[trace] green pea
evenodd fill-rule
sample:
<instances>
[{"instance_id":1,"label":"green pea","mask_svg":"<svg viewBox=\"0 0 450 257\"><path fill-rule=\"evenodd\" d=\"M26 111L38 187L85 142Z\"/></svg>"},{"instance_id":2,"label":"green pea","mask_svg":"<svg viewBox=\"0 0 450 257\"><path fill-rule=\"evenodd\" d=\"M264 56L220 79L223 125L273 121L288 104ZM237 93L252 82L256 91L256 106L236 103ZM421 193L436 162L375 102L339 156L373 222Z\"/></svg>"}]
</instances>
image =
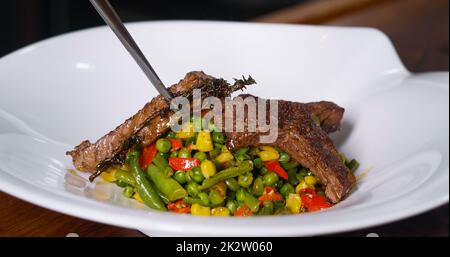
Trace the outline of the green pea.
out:
<instances>
[{"instance_id":1,"label":"green pea","mask_svg":"<svg viewBox=\"0 0 450 257\"><path fill-rule=\"evenodd\" d=\"M267 168L263 166L260 170L260 172L259 170L260 175L264 175L270 172L268 170Z\"/></svg>"},{"instance_id":2,"label":"green pea","mask_svg":"<svg viewBox=\"0 0 450 257\"><path fill-rule=\"evenodd\" d=\"M325 192L320 190L321 191L317 191L317 194L323 196L325 196Z\"/></svg>"},{"instance_id":3,"label":"green pea","mask_svg":"<svg viewBox=\"0 0 450 257\"><path fill-rule=\"evenodd\" d=\"M244 190L245 189L240 188L242 189L239 189L236 193L236 199L237 201L242 203L243 202L244 202L246 195L246 194Z\"/></svg>"},{"instance_id":4,"label":"green pea","mask_svg":"<svg viewBox=\"0 0 450 257\"><path fill-rule=\"evenodd\" d=\"M261 169L263 167L262 164L262 160L259 158L255 158L253 161L255 167L259 169Z\"/></svg>"},{"instance_id":5,"label":"green pea","mask_svg":"<svg viewBox=\"0 0 450 257\"><path fill-rule=\"evenodd\" d=\"M186 172L181 170L177 171L176 171L174 175L173 176L173 177L177 182L181 184L185 184L187 182L186 179Z\"/></svg>"},{"instance_id":6,"label":"green pea","mask_svg":"<svg viewBox=\"0 0 450 257\"><path fill-rule=\"evenodd\" d=\"M198 196L200 200L202 205L207 206L209 205L209 199L208 194L204 192L200 192L198 195Z\"/></svg>"},{"instance_id":7,"label":"green pea","mask_svg":"<svg viewBox=\"0 0 450 257\"><path fill-rule=\"evenodd\" d=\"M274 183L273 187L279 189L284 185L284 182L282 180L278 180L278 181Z\"/></svg>"},{"instance_id":8,"label":"green pea","mask_svg":"<svg viewBox=\"0 0 450 257\"><path fill-rule=\"evenodd\" d=\"M360 164L356 159L352 159L351 161L345 163L346 166L353 172L354 172L359 168Z\"/></svg>"},{"instance_id":9,"label":"green pea","mask_svg":"<svg viewBox=\"0 0 450 257\"><path fill-rule=\"evenodd\" d=\"M205 179L201 171L201 168L197 166L191 169L189 175L192 180L193 181L199 183L200 183Z\"/></svg>"},{"instance_id":10,"label":"green pea","mask_svg":"<svg viewBox=\"0 0 450 257\"><path fill-rule=\"evenodd\" d=\"M213 132L212 137L214 143L222 144L225 143L225 135L221 132Z\"/></svg>"},{"instance_id":11,"label":"green pea","mask_svg":"<svg viewBox=\"0 0 450 257\"><path fill-rule=\"evenodd\" d=\"M252 184L253 180L253 174L250 172L246 172L246 173L239 175L238 180L238 184L242 187L246 188L250 186Z\"/></svg>"},{"instance_id":12,"label":"green pea","mask_svg":"<svg viewBox=\"0 0 450 257\"><path fill-rule=\"evenodd\" d=\"M288 197L290 193L294 193L295 191L294 187L292 187L294 186L288 183L285 183L281 188L279 191L281 195L282 194L286 199Z\"/></svg>"},{"instance_id":13,"label":"green pea","mask_svg":"<svg viewBox=\"0 0 450 257\"><path fill-rule=\"evenodd\" d=\"M226 204L226 206L232 214L236 211L238 205L236 201L234 200L228 200Z\"/></svg>"},{"instance_id":14,"label":"green pea","mask_svg":"<svg viewBox=\"0 0 450 257\"><path fill-rule=\"evenodd\" d=\"M282 163L288 163L290 161L290 157L289 154L288 154L284 152L282 152L281 154L280 152L279 162Z\"/></svg>"},{"instance_id":15,"label":"green pea","mask_svg":"<svg viewBox=\"0 0 450 257\"><path fill-rule=\"evenodd\" d=\"M156 141L156 147L159 152L163 153L167 153L169 152L171 148L171 144L170 141L164 138L161 138Z\"/></svg>"},{"instance_id":16,"label":"green pea","mask_svg":"<svg viewBox=\"0 0 450 257\"><path fill-rule=\"evenodd\" d=\"M274 211L274 205L272 201L264 201L261 209L258 213L258 215L272 215Z\"/></svg>"},{"instance_id":17,"label":"green pea","mask_svg":"<svg viewBox=\"0 0 450 257\"><path fill-rule=\"evenodd\" d=\"M126 186L123 191L122 193L125 197L130 198L133 196L134 192L135 192L133 187L130 186Z\"/></svg>"},{"instance_id":18,"label":"green pea","mask_svg":"<svg viewBox=\"0 0 450 257\"><path fill-rule=\"evenodd\" d=\"M178 157L183 158L191 158L191 154L189 150L186 148L184 147L180 149L178 153Z\"/></svg>"},{"instance_id":19,"label":"green pea","mask_svg":"<svg viewBox=\"0 0 450 257\"><path fill-rule=\"evenodd\" d=\"M121 180L116 180L116 182L115 182L117 186L124 188L125 187L128 185L127 183Z\"/></svg>"},{"instance_id":20,"label":"green pea","mask_svg":"<svg viewBox=\"0 0 450 257\"><path fill-rule=\"evenodd\" d=\"M173 151L171 152L170 153L170 157L178 157L178 151Z\"/></svg>"},{"instance_id":21,"label":"green pea","mask_svg":"<svg viewBox=\"0 0 450 257\"><path fill-rule=\"evenodd\" d=\"M172 131L168 133L166 137L169 138L174 138L172 139L176 138L176 133Z\"/></svg>"},{"instance_id":22,"label":"green pea","mask_svg":"<svg viewBox=\"0 0 450 257\"><path fill-rule=\"evenodd\" d=\"M194 137L193 137L186 139L185 146L186 144L186 146L191 144L195 144L196 138Z\"/></svg>"},{"instance_id":23,"label":"green pea","mask_svg":"<svg viewBox=\"0 0 450 257\"><path fill-rule=\"evenodd\" d=\"M230 191L227 193L227 197L225 197L229 200L234 200L236 197L236 192L232 191Z\"/></svg>"},{"instance_id":24,"label":"green pea","mask_svg":"<svg viewBox=\"0 0 450 257\"><path fill-rule=\"evenodd\" d=\"M298 167L299 165L298 163L294 162L290 161L292 162L282 163L280 163L282 167L286 170L292 169Z\"/></svg>"},{"instance_id":25,"label":"green pea","mask_svg":"<svg viewBox=\"0 0 450 257\"><path fill-rule=\"evenodd\" d=\"M190 182L190 184L189 182L186 188L186 190L190 196L195 197L199 194L200 190L199 191L199 186L198 184L194 182Z\"/></svg>"},{"instance_id":26,"label":"green pea","mask_svg":"<svg viewBox=\"0 0 450 257\"><path fill-rule=\"evenodd\" d=\"M225 198L221 193L216 190L210 190L209 195L209 200L212 205L215 206L222 204Z\"/></svg>"},{"instance_id":27,"label":"green pea","mask_svg":"<svg viewBox=\"0 0 450 257\"><path fill-rule=\"evenodd\" d=\"M221 152L221 150L216 148L213 149L213 150L209 152L210 157L211 159L215 159Z\"/></svg>"},{"instance_id":28,"label":"green pea","mask_svg":"<svg viewBox=\"0 0 450 257\"><path fill-rule=\"evenodd\" d=\"M194 158L196 158L203 162L203 161L207 159L207 154L203 152L198 152L194 154Z\"/></svg>"},{"instance_id":29,"label":"green pea","mask_svg":"<svg viewBox=\"0 0 450 257\"><path fill-rule=\"evenodd\" d=\"M228 189L235 192L239 190L240 187L238 181L234 178L229 178L225 180L226 186L227 184Z\"/></svg>"},{"instance_id":30,"label":"green pea","mask_svg":"<svg viewBox=\"0 0 450 257\"><path fill-rule=\"evenodd\" d=\"M263 177L263 184L266 186L273 186L279 179L279 177L273 172L267 172Z\"/></svg>"},{"instance_id":31,"label":"green pea","mask_svg":"<svg viewBox=\"0 0 450 257\"><path fill-rule=\"evenodd\" d=\"M291 169L286 171L288 175L288 183L292 184L290 185L294 185L298 184L299 180L298 181L296 171L295 169Z\"/></svg>"},{"instance_id":32,"label":"green pea","mask_svg":"<svg viewBox=\"0 0 450 257\"><path fill-rule=\"evenodd\" d=\"M296 177L297 181L300 181L305 177L311 174L310 173L308 170L304 169L300 170L296 175Z\"/></svg>"},{"instance_id":33,"label":"green pea","mask_svg":"<svg viewBox=\"0 0 450 257\"><path fill-rule=\"evenodd\" d=\"M218 149L220 150L225 146L223 144L215 143L214 144L214 149Z\"/></svg>"},{"instance_id":34,"label":"green pea","mask_svg":"<svg viewBox=\"0 0 450 257\"><path fill-rule=\"evenodd\" d=\"M256 196L261 196L264 192L264 186L263 181L261 176L259 176L254 180L252 188L252 194Z\"/></svg>"}]
</instances>

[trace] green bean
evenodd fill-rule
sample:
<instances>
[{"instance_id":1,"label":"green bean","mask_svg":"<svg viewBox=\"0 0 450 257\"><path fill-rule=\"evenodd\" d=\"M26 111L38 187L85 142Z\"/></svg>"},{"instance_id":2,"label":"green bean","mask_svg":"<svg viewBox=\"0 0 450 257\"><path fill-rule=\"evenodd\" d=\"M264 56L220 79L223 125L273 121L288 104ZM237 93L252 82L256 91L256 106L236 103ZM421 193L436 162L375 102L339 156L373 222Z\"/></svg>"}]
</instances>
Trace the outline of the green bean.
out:
<instances>
[{"instance_id":1,"label":"green bean","mask_svg":"<svg viewBox=\"0 0 450 257\"><path fill-rule=\"evenodd\" d=\"M294 186L288 183L285 184L281 187L279 191L281 195L282 194L286 199L288 197L290 193L294 193L295 191L294 187L292 187Z\"/></svg>"},{"instance_id":2,"label":"green bean","mask_svg":"<svg viewBox=\"0 0 450 257\"><path fill-rule=\"evenodd\" d=\"M162 170L163 174L165 174L165 176L169 178L173 176L174 173L171 167L168 166L163 169Z\"/></svg>"},{"instance_id":3,"label":"green bean","mask_svg":"<svg viewBox=\"0 0 450 257\"><path fill-rule=\"evenodd\" d=\"M264 175L268 173L269 172L267 168L263 166L260 170L260 172L259 170L260 175Z\"/></svg>"},{"instance_id":4,"label":"green bean","mask_svg":"<svg viewBox=\"0 0 450 257\"><path fill-rule=\"evenodd\" d=\"M147 169L147 173L150 178L155 185L170 201L174 201L181 198L185 197L187 194L183 187L175 180L166 176L158 167L152 164Z\"/></svg>"},{"instance_id":5,"label":"green bean","mask_svg":"<svg viewBox=\"0 0 450 257\"><path fill-rule=\"evenodd\" d=\"M253 183L252 190L252 194L256 196L261 196L264 192L264 186L263 182L262 177L258 176L254 181Z\"/></svg>"},{"instance_id":6,"label":"green bean","mask_svg":"<svg viewBox=\"0 0 450 257\"><path fill-rule=\"evenodd\" d=\"M136 183L136 187L135 188L137 192L142 199L145 204L150 207L159 210L166 210L164 203L152 185L147 179L141 169L138 162L139 156L139 152L133 150L128 157L128 162L134 179Z\"/></svg>"},{"instance_id":7,"label":"green bean","mask_svg":"<svg viewBox=\"0 0 450 257\"><path fill-rule=\"evenodd\" d=\"M198 159L202 162L207 159L207 157L206 153L202 152L198 152L196 153L195 153L193 157Z\"/></svg>"},{"instance_id":8,"label":"green bean","mask_svg":"<svg viewBox=\"0 0 450 257\"><path fill-rule=\"evenodd\" d=\"M278 161L281 163L288 163L290 160L290 155L284 152L282 152L281 151L280 156Z\"/></svg>"},{"instance_id":9,"label":"green bean","mask_svg":"<svg viewBox=\"0 0 450 257\"><path fill-rule=\"evenodd\" d=\"M316 192L318 193L316 194L323 196L325 196L325 192L320 190Z\"/></svg>"},{"instance_id":10,"label":"green bean","mask_svg":"<svg viewBox=\"0 0 450 257\"><path fill-rule=\"evenodd\" d=\"M283 180L281 180L279 179L278 181L274 183L272 187L277 188L275 189L280 189L284 184Z\"/></svg>"},{"instance_id":11,"label":"green bean","mask_svg":"<svg viewBox=\"0 0 450 257\"><path fill-rule=\"evenodd\" d=\"M203 190L209 188L219 182L225 180L229 178L238 176L253 169L253 166L251 162L246 161L241 163L236 167L231 167L223 170L217 173L213 176L207 179L205 179L200 187L200 190Z\"/></svg>"},{"instance_id":12,"label":"green bean","mask_svg":"<svg viewBox=\"0 0 450 257\"><path fill-rule=\"evenodd\" d=\"M136 183L136 182L132 174L131 173L124 170L118 170L115 174L115 178L118 180L125 182L125 183L134 187Z\"/></svg>"},{"instance_id":13,"label":"green bean","mask_svg":"<svg viewBox=\"0 0 450 257\"><path fill-rule=\"evenodd\" d=\"M194 197L198 196L199 192L200 192L199 187L199 185L198 184L194 182L189 182L191 183L188 183L186 188L187 192L189 195Z\"/></svg>"},{"instance_id":14,"label":"green bean","mask_svg":"<svg viewBox=\"0 0 450 257\"><path fill-rule=\"evenodd\" d=\"M216 149L223 150L221 149L225 146L223 144L215 143L214 144L214 149Z\"/></svg>"},{"instance_id":15,"label":"green bean","mask_svg":"<svg viewBox=\"0 0 450 257\"><path fill-rule=\"evenodd\" d=\"M245 191L245 195L244 202L250 209L253 213L255 213L259 210L260 202L259 200L252 195L246 192Z\"/></svg>"},{"instance_id":16,"label":"green bean","mask_svg":"<svg viewBox=\"0 0 450 257\"><path fill-rule=\"evenodd\" d=\"M189 196L184 198L184 201L188 204L199 204L203 206L209 206L209 202L208 195L205 193L203 192L198 194L198 197L189 197Z\"/></svg>"},{"instance_id":17,"label":"green bean","mask_svg":"<svg viewBox=\"0 0 450 257\"><path fill-rule=\"evenodd\" d=\"M223 133L219 132L213 132L212 137L214 143L216 143L223 144L225 141L225 135Z\"/></svg>"},{"instance_id":18,"label":"green bean","mask_svg":"<svg viewBox=\"0 0 450 257\"><path fill-rule=\"evenodd\" d=\"M232 214L236 211L237 207L237 202L234 200L228 200L226 204L226 206Z\"/></svg>"},{"instance_id":19,"label":"green bean","mask_svg":"<svg viewBox=\"0 0 450 257\"><path fill-rule=\"evenodd\" d=\"M173 176L173 177L177 182L181 184L185 184L186 182L186 172L181 170L177 171L176 171L174 175Z\"/></svg>"},{"instance_id":20,"label":"green bean","mask_svg":"<svg viewBox=\"0 0 450 257\"><path fill-rule=\"evenodd\" d=\"M170 202L168 198L154 185L151 181L149 181L152 185L155 190L161 199L165 204L168 204Z\"/></svg>"},{"instance_id":21,"label":"green bean","mask_svg":"<svg viewBox=\"0 0 450 257\"><path fill-rule=\"evenodd\" d=\"M157 167L162 170L166 168L167 166L168 168L168 163L167 159L166 159L159 155L156 155L153 160L153 164Z\"/></svg>"},{"instance_id":22,"label":"green bean","mask_svg":"<svg viewBox=\"0 0 450 257\"><path fill-rule=\"evenodd\" d=\"M205 179L202 172L200 167L198 166L193 168L192 168L189 173L189 175L192 181L197 182L195 183L200 183Z\"/></svg>"},{"instance_id":23,"label":"green bean","mask_svg":"<svg viewBox=\"0 0 450 257\"><path fill-rule=\"evenodd\" d=\"M241 148L237 150L236 150L234 154L237 156L246 154L249 149L249 147L244 147L242 148Z\"/></svg>"},{"instance_id":24,"label":"green bean","mask_svg":"<svg viewBox=\"0 0 450 257\"><path fill-rule=\"evenodd\" d=\"M171 142L168 140L164 138L161 138L156 141L156 147L159 152L164 153L168 153L170 151L171 147Z\"/></svg>"},{"instance_id":25,"label":"green bean","mask_svg":"<svg viewBox=\"0 0 450 257\"><path fill-rule=\"evenodd\" d=\"M251 172L247 172L240 175L239 174L238 180L238 184L242 187L247 188L252 184L253 178L253 174Z\"/></svg>"},{"instance_id":26,"label":"green bean","mask_svg":"<svg viewBox=\"0 0 450 257\"><path fill-rule=\"evenodd\" d=\"M267 172L263 177L263 184L266 186L273 186L279 179L279 177L273 172Z\"/></svg>"},{"instance_id":27,"label":"green bean","mask_svg":"<svg viewBox=\"0 0 450 257\"><path fill-rule=\"evenodd\" d=\"M122 193L125 197L130 198L132 197L135 192L134 188L131 186L126 186L123 191Z\"/></svg>"},{"instance_id":28,"label":"green bean","mask_svg":"<svg viewBox=\"0 0 450 257\"><path fill-rule=\"evenodd\" d=\"M178 153L178 157L183 158L190 158L191 156L191 154L188 149L184 147L180 149Z\"/></svg>"},{"instance_id":29,"label":"green bean","mask_svg":"<svg viewBox=\"0 0 450 257\"><path fill-rule=\"evenodd\" d=\"M236 192L240 187L237 180L234 178L229 178L225 180L225 182L229 190Z\"/></svg>"},{"instance_id":30,"label":"green bean","mask_svg":"<svg viewBox=\"0 0 450 257\"><path fill-rule=\"evenodd\" d=\"M259 158L255 158L253 161L254 164L256 168L261 169L263 167L262 164L262 160Z\"/></svg>"}]
</instances>

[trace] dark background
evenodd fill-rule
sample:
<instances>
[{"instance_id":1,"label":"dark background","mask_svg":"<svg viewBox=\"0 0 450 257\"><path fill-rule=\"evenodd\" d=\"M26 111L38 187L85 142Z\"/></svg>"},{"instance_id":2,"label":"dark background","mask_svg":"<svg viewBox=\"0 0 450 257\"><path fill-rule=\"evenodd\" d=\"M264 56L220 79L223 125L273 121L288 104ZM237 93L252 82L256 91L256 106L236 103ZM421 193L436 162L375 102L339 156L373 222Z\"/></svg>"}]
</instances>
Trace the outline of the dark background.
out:
<instances>
[{"instance_id":1,"label":"dark background","mask_svg":"<svg viewBox=\"0 0 450 257\"><path fill-rule=\"evenodd\" d=\"M0 0L0 56L33 42L70 31L104 24L93 8L88 0ZM111 0L111 4L115 7L123 20L128 22L133 21L175 19L230 20L236 21L248 20L284 7L303 2L308 0L168 0Z\"/></svg>"}]
</instances>

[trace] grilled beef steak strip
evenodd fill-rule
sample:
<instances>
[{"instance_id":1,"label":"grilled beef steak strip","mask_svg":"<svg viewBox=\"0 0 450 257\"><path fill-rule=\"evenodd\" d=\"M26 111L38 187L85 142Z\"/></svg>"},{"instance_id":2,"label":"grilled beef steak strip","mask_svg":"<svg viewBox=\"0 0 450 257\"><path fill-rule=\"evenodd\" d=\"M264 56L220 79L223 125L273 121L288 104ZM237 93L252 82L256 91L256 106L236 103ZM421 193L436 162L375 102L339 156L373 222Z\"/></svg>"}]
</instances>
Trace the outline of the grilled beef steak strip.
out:
<instances>
[{"instance_id":1,"label":"grilled beef steak strip","mask_svg":"<svg viewBox=\"0 0 450 257\"><path fill-rule=\"evenodd\" d=\"M66 153L72 157L74 167L80 171L95 172L97 175L108 166L122 162L127 151L138 144L143 145L149 145L170 128L170 117L173 112L169 110L169 105L162 96L157 96L148 103L136 114L127 120L112 131L95 142L84 141L77 146L73 150ZM223 98L228 96L233 92L255 83L251 76L249 79L237 80L231 87L224 79L217 79L202 72L190 72L178 83L170 87L169 90L174 97L181 96L192 97L192 93L194 89L202 89L202 97L212 96Z\"/></svg>"},{"instance_id":2,"label":"grilled beef steak strip","mask_svg":"<svg viewBox=\"0 0 450 257\"><path fill-rule=\"evenodd\" d=\"M325 125L325 130L330 131L335 131L338 127L344 110L333 103L327 102L312 103L306 104L280 100L278 102L278 136L275 142L263 145L269 145L276 146L290 155L292 159L299 163L304 167L310 169L312 173L318 177L325 186L325 194L331 201L335 203L341 200L351 191L355 184L355 176L343 163L338 152L325 131L315 124L312 117L312 112L316 112L315 115L322 119L320 123ZM245 109L244 120L244 132L227 132L227 146L231 149L237 149L241 147L261 145L260 140L260 136L267 134L258 132L250 132L247 130L249 118ZM270 121L269 101L266 101L267 108L266 117L266 121ZM249 95L243 95L242 98L249 97L256 97ZM258 112L256 116L260 115Z\"/></svg>"}]
</instances>

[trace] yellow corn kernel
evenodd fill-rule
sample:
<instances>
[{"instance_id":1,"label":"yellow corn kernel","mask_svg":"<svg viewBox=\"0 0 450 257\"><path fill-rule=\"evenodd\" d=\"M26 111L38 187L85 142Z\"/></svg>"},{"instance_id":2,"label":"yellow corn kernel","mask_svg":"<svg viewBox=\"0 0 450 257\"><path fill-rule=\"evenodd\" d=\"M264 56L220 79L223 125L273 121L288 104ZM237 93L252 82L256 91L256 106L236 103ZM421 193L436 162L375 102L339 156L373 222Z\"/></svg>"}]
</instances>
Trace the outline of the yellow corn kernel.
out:
<instances>
[{"instance_id":1,"label":"yellow corn kernel","mask_svg":"<svg viewBox=\"0 0 450 257\"><path fill-rule=\"evenodd\" d=\"M260 152L259 151L258 155L261 159L263 161L277 160L279 159L279 155L278 152L264 150Z\"/></svg>"},{"instance_id":2,"label":"yellow corn kernel","mask_svg":"<svg viewBox=\"0 0 450 257\"><path fill-rule=\"evenodd\" d=\"M212 161L208 160L204 160L201 164L201 171L204 177L207 178L208 178L216 174L216 167L214 163Z\"/></svg>"},{"instance_id":3,"label":"yellow corn kernel","mask_svg":"<svg viewBox=\"0 0 450 257\"><path fill-rule=\"evenodd\" d=\"M177 138L184 139L190 138L195 136L194 128L192 123L191 122L187 122L182 125L182 127L181 131L177 132L176 135Z\"/></svg>"},{"instance_id":4,"label":"yellow corn kernel","mask_svg":"<svg viewBox=\"0 0 450 257\"><path fill-rule=\"evenodd\" d=\"M260 149L263 151L269 151L278 153L278 152L274 147L268 146L260 146Z\"/></svg>"},{"instance_id":5,"label":"yellow corn kernel","mask_svg":"<svg viewBox=\"0 0 450 257\"><path fill-rule=\"evenodd\" d=\"M291 193L286 200L286 206L290 211L291 213L295 214L299 214L302 203L301 198L299 194L295 194Z\"/></svg>"},{"instance_id":6,"label":"yellow corn kernel","mask_svg":"<svg viewBox=\"0 0 450 257\"><path fill-rule=\"evenodd\" d=\"M210 216L211 214L210 207L206 207L196 203L191 205L191 214L197 216Z\"/></svg>"},{"instance_id":7,"label":"yellow corn kernel","mask_svg":"<svg viewBox=\"0 0 450 257\"><path fill-rule=\"evenodd\" d=\"M228 208L224 207L215 207L217 208L213 208L211 211L212 216L229 216L230 214L230 212Z\"/></svg>"},{"instance_id":8,"label":"yellow corn kernel","mask_svg":"<svg viewBox=\"0 0 450 257\"><path fill-rule=\"evenodd\" d=\"M112 167L108 169L101 173L101 176L105 181L110 182L115 182L117 180L115 176L116 170L117 172L117 167Z\"/></svg>"},{"instance_id":9,"label":"yellow corn kernel","mask_svg":"<svg viewBox=\"0 0 450 257\"><path fill-rule=\"evenodd\" d=\"M226 152L222 153L216 157L216 160L220 163L224 163L230 161L234 159L234 156L229 152Z\"/></svg>"},{"instance_id":10,"label":"yellow corn kernel","mask_svg":"<svg viewBox=\"0 0 450 257\"><path fill-rule=\"evenodd\" d=\"M213 144L211 136L211 133L208 131L202 131L198 133L196 144L198 150L202 152L208 152L212 150L213 150Z\"/></svg>"},{"instance_id":11,"label":"yellow corn kernel","mask_svg":"<svg viewBox=\"0 0 450 257\"><path fill-rule=\"evenodd\" d=\"M297 194L298 193L300 193L298 192L302 189L308 188L315 189L314 185L308 185L303 178L298 185L297 185L295 190Z\"/></svg>"},{"instance_id":12,"label":"yellow corn kernel","mask_svg":"<svg viewBox=\"0 0 450 257\"><path fill-rule=\"evenodd\" d=\"M139 194L136 192L135 194L134 192L133 198L135 198L138 202L143 203L143 201Z\"/></svg>"},{"instance_id":13,"label":"yellow corn kernel","mask_svg":"<svg viewBox=\"0 0 450 257\"><path fill-rule=\"evenodd\" d=\"M307 185L308 184L309 186L313 186L316 185L317 181L314 176L308 176L304 177L304 179Z\"/></svg>"}]
</instances>

